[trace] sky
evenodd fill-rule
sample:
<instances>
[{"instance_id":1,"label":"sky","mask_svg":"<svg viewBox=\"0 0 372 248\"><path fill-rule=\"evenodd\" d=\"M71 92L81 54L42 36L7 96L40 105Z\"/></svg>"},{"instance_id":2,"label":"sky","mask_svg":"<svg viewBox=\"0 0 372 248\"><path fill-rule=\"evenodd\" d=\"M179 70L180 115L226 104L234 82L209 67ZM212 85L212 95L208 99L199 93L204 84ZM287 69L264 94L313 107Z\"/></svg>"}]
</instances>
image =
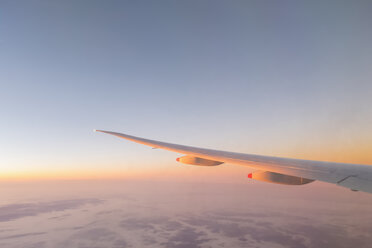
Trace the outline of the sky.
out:
<instances>
[{"instance_id":1,"label":"sky","mask_svg":"<svg viewBox=\"0 0 372 248\"><path fill-rule=\"evenodd\" d=\"M174 143L246 153L372 165L372 82L372 15L372 3L368 1L89 1L5 1L0 4L0 179L111 178L157 178L171 180L205 180L231 182L244 180L249 169L231 165L222 165L211 169L178 164L175 160L178 154L155 150L99 133L92 133L93 129L109 130Z\"/></svg>"}]
</instances>

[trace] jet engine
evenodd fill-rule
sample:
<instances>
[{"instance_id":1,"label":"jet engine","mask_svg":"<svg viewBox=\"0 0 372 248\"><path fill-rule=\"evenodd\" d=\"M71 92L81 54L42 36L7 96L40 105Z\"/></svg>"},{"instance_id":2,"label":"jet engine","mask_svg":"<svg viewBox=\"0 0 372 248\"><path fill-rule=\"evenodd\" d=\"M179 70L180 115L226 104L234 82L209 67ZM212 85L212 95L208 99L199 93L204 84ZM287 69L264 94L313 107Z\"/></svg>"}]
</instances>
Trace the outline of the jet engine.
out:
<instances>
[{"instance_id":1,"label":"jet engine","mask_svg":"<svg viewBox=\"0 0 372 248\"><path fill-rule=\"evenodd\" d=\"M186 155L178 158L175 160L181 163L194 165L203 166L216 166L222 164L223 162L211 160Z\"/></svg>"},{"instance_id":2,"label":"jet engine","mask_svg":"<svg viewBox=\"0 0 372 248\"><path fill-rule=\"evenodd\" d=\"M248 174L248 178L254 179L256 180L268 182L273 183L288 185L301 185L313 182L314 180L309 179L305 178L287 175L273 172L265 171L258 171Z\"/></svg>"}]
</instances>

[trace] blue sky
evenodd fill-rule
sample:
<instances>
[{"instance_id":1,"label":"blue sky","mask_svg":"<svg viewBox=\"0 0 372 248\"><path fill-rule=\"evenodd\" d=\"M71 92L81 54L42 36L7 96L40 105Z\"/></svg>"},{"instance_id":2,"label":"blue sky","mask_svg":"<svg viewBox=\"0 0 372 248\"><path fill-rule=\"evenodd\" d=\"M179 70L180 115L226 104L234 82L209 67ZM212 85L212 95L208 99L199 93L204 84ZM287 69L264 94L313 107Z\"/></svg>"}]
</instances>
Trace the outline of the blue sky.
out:
<instances>
[{"instance_id":1,"label":"blue sky","mask_svg":"<svg viewBox=\"0 0 372 248\"><path fill-rule=\"evenodd\" d=\"M0 12L0 123L0 168L7 173L73 170L79 167L83 170L132 168L153 169L155 165L166 169L174 165L175 155L164 152L156 152L99 134L92 133L92 129L112 130L172 142L242 152L372 164L371 100L372 86L372 29L371 2L367 1L279 1L29 1L2 1Z\"/></svg>"}]
</instances>

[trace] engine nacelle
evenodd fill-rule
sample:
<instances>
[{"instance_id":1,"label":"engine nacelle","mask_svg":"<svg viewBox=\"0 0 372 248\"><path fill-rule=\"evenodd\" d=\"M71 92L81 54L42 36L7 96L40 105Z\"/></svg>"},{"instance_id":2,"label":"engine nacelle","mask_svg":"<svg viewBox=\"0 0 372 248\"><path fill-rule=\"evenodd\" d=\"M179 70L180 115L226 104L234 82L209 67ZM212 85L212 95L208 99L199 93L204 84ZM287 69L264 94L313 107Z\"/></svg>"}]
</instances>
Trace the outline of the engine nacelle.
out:
<instances>
[{"instance_id":1,"label":"engine nacelle","mask_svg":"<svg viewBox=\"0 0 372 248\"><path fill-rule=\"evenodd\" d=\"M289 185L301 185L313 182L314 180L309 179L300 177L293 176L277 173L266 171L258 171L248 174L248 178L251 178L256 180L268 182L273 183Z\"/></svg>"},{"instance_id":2,"label":"engine nacelle","mask_svg":"<svg viewBox=\"0 0 372 248\"><path fill-rule=\"evenodd\" d=\"M194 165L203 166L216 166L222 164L223 162L211 160L186 155L187 156L180 157L175 160L181 163Z\"/></svg>"}]
</instances>

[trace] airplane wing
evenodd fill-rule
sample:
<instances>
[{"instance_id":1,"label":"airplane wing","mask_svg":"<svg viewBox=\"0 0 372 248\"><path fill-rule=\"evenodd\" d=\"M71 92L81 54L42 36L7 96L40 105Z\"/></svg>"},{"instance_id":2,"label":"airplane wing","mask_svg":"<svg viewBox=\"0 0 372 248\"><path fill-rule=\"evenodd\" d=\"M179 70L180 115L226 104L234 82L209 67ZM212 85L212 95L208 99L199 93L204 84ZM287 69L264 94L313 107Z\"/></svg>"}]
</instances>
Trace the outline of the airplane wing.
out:
<instances>
[{"instance_id":1,"label":"airplane wing","mask_svg":"<svg viewBox=\"0 0 372 248\"><path fill-rule=\"evenodd\" d=\"M95 131L113 135L121 138L152 147L171 151L186 155L177 159L177 161L183 163L204 166L215 166L223 163L227 163L247 166L259 170L248 175L249 178L275 183L291 185L299 185L309 183L315 180L331 183L348 188L355 191L362 191L372 193L372 165L364 165L340 163L326 162L285 158L257 155L238 153L208 149L169 143L148 139L133 136L115 132L99 130Z\"/></svg>"}]
</instances>

